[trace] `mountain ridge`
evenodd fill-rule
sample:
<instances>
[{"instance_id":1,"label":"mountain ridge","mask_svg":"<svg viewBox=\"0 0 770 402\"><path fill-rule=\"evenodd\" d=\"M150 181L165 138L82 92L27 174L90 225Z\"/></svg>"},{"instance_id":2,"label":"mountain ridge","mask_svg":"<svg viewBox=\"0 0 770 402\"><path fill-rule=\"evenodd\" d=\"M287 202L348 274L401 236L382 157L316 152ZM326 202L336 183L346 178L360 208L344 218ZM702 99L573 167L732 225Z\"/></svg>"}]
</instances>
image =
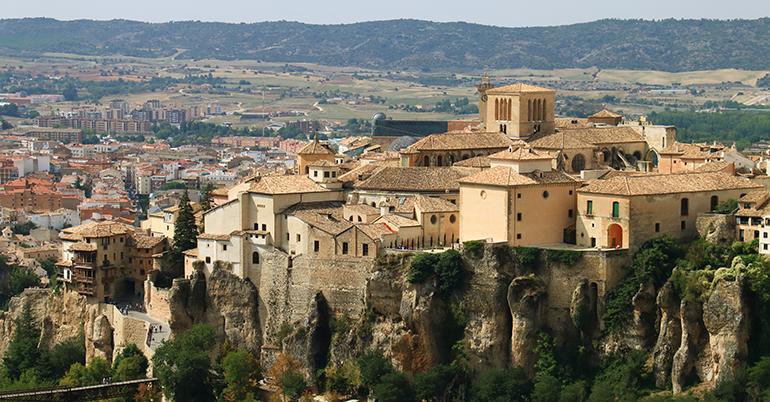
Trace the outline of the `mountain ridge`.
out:
<instances>
[{"instance_id":1,"label":"mountain ridge","mask_svg":"<svg viewBox=\"0 0 770 402\"><path fill-rule=\"evenodd\" d=\"M30 57L50 52L71 53L87 56L121 55L139 57L168 57L176 53L176 49L187 49L183 57L192 59L253 60L276 62L300 62L385 70L434 69L463 71L480 69L523 68L545 69L598 67L604 69L687 71L733 68L749 70L770 70L770 18L751 20L630 20L608 19L570 25L520 28L507 28L463 22L435 22L410 19L362 22L349 24L318 25L284 21L264 22L245 24L190 21L155 23L126 20L95 21L91 20L60 21L48 18L0 19L0 55Z\"/></svg>"}]
</instances>

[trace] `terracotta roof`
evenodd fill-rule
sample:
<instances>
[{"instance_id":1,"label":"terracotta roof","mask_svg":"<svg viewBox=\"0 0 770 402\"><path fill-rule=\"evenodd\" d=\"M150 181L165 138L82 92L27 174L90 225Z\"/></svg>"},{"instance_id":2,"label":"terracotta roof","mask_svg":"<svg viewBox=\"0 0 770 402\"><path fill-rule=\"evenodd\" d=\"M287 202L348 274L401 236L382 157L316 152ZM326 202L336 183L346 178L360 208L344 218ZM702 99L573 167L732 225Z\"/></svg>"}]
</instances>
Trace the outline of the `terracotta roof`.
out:
<instances>
[{"instance_id":1,"label":"terracotta roof","mask_svg":"<svg viewBox=\"0 0 770 402\"><path fill-rule=\"evenodd\" d=\"M392 230L397 231L398 228L403 227L418 227L420 226L419 222L413 219L406 218L399 215L390 214L392 215L385 215L379 218L376 223L381 222L387 225Z\"/></svg>"},{"instance_id":2,"label":"terracotta roof","mask_svg":"<svg viewBox=\"0 0 770 402\"><path fill-rule=\"evenodd\" d=\"M311 203L302 203L296 204L283 211L283 214L294 216L311 226L333 235L339 234L351 228L353 223L344 219L342 207L340 203L326 202L313 202Z\"/></svg>"},{"instance_id":3,"label":"terracotta roof","mask_svg":"<svg viewBox=\"0 0 770 402\"><path fill-rule=\"evenodd\" d=\"M609 118L620 118L623 116L618 114L617 114L606 109L605 109L589 117Z\"/></svg>"},{"instance_id":4,"label":"terracotta roof","mask_svg":"<svg viewBox=\"0 0 770 402\"><path fill-rule=\"evenodd\" d=\"M183 251L183 254L186 255L193 257L197 257L198 255L198 250L196 247L195 249L191 249L189 250Z\"/></svg>"},{"instance_id":5,"label":"terracotta roof","mask_svg":"<svg viewBox=\"0 0 770 402\"><path fill-rule=\"evenodd\" d=\"M302 148L296 153L299 155L334 155L337 153L330 149L328 143L323 143L318 141L318 136L316 135L313 141L308 144Z\"/></svg>"},{"instance_id":6,"label":"terracotta roof","mask_svg":"<svg viewBox=\"0 0 770 402\"><path fill-rule=\"evenodd\" d=\"M71 251L95 251L98 249L97 248L96 244L88 243L87 243L83 241L79 241L70 246L68 250Z\"/></svg>"},{"instance_id":7,"label":"terracotta roof","mask_svg":"<svg viewBox=\"0 0 770 402\"><path fill-rule=\"evenodd\" d=\"M487 94L499 94L527 92L556 92L555 90L536 86L528 84L519 83L495 88L486 91Z\"/></svg>"},{"instance_id":8,"label":"terracotta roof","mask_svg":"<svg viewBox=\"0 0 770 402\"><path fill-rule=\"evenodd\" d=\"M230 236L242 236L247 234L264 235L269 235L270 233L271 232L256 230L235 230L230 233Z\"/></svg>"},{"instance_id":9,"label":"terracotta roof","mask_svg":"<svg viewBox=\"0 0 770 402\"><path fill-rule=\"evenodd\" d=\"M770 193L763 191L751 191L739 199L739 202L746 203L756 203L760 204L765 202L770 197Z\"/></svg>"},{"instance_id":10,"label":"terracotta roof","mask_svg":"<svg viewBox=\"0 0 770 402\"><path fill-rule=\"evenodd\" d=\"M320 161L316 161L308 163L307 166L314 167L328 167L339 166L335 163L327 160L318 160Z\"/></svg>"},{"instance_id":11,"label":"terracotta roof","mask_svg":"<svg viewBox=\"0 0 770 402\"><path fill-rule=\"evenodd\" d=\"M415 198L411 197L401 196L403 197L395 197L389 201L381 204L389 207L389 212L397 214L412 214L414 210Z\"/></svg>"},{"instance_id":12,"label":"terracotta roof","mask_svg":"<svg viewBox=\"0 0 770 402\"><path fill-rule=\"evenodd\" d=\"M507 149L491 155L489 156L490 160L553 160L552 156L546 152L536 150L523 141L518 141Z\"/></svg>"},{"instance_id":13,"label":"terracotta roof","mask_svg":"<svg viewBox=\"0 0 770 402\"><path fill-rule=\"evenodd\" d=\"M561 128L560 131L582 142L595 145L602 144L632 143L635 142L645 142L644 138L631 126L603 126L599 127L571 128Z\"/></svg>"},{"instance_id":14,"label":"terracotta roof","mask_svg":"<svg viewBox=\"0 0 770 402\"><path fill-rule=\"evenodd\" d=\"M460 183L483 184L497 186L516 186L565 183L576 183L580 181L560 171L542 172L537 172L522 174L517 173L513 168L502 166L498 166L483 171L471 176L460 180Z\"/></svg>"},{"instance_id":15,"label":"terracotta roof","mask_svg":"<svg viewBox=\"0 0 770 402\"><path fill-rule=\"evenodd\" d=\"M462 167L477 168L490 168L490 159L485 156L479 156L456 162L452 166Z\"/></svg>"},{"instance_id":16,"label":"terracotta roof","mask_svg":"<svg viewBox=\"0 0 770 402\"><path fill-rule=\"evenodd\" d=\"M379 239L386 235L397 233L390 229L386 224L382 223L373 223L371 224L360 224L356 225L362 232L372 239Z\"/></svg>"},{"instance_id":17,"label":"terracotta roof","mask_svg":"<svg viewBox=\"0 0 770 402\"><path fill-rule=\"evenodd\" d=\"M249 190L251 192L265 194L293 194L300 193L323 192L330 191L321 186L305 175L286 175L282 176L270 176L262 177L260 181L252 184Z\"/></svg>"},{"instance_id":18,"label":"terracotta roof","mask_svg":"<svg viewBox=\"0 0 770 402\"><path fill-rule=\"evenodd\" d=\"M438 134L433 134L423 138L401 151L402 154L409 154L418 153L422 151L447 150L466 150L506 148L514 142L503 133L495 132L475 132L453 131L448 133Z\"/></svg>"},{"instance_id":19,"label":"terracotta roof","mask_svg":"<svg viewBox=\"0 0 770 402\"><path fill-rule=\"evenodd\" d=\"M734 169L734 162L720 161L710 161L692 170L694 172L711 172L724 171L732 166Z\"/></svg>"},{"instance_id":20,"label":"terracotta roof","mask_svg":"<svg viewBox=\"0 0 770 402\"><path fill-rule=\"evenodd\" d=\"M528 142L530 146L537 149L549 149L553 150L558 149L593 149L595 146L571 135L569 135L569 130L564 130L556 133L545 135Z\"/></svg>"},{"instance_id":21,"label":"terracotta roof","mask_svg":"<svg viewBox=\"0 0 770 402\"><path fill-rule=\"evenodd\" d=\"M354 183L352 187L360 189L370 189L386 191L434 192L453 191L459 190L458 180L476 172L475 170L447 167L386 167L374 172L370 177Z\"/></svg>"},{"instance_id":22,"label":"terracotta roof","mask_svg":"<svg viewBox=\"0 0 770 402\"><path fill-rule=\"evenodd\" d=\"M134 228L123 223L108 221L102 222L93 222L69 228L63 230L60 238L67 240L72 240L76 241L85 238L107 237L117 235L134 233Z\"/></svg>"},{"instance_id":23,"label":"terracotta roof","mask_svg":"<svg viewBox=\"0 0 770 402\"><path fill-rule=\"evenodd\" d=\"M570 127L568 128L585 127L592 127L596 124L589 122L587 118L554 118L556 128Z\"/></svg>"},{"instance_id":24,"label":"terracotta roof","mask_svg":"<svg viewBox=\"0 0 770 402\"><path fill-rule=\"evenodd\" d=\"M135 235L131 237L130 244L135 247L141 249L149 249L154 247L166 239L165 237L157 237L142 235Z\"/></svg>"},{"instance_id":25,"label":"terracotta roof","mask_svg":"<svg viewBox=\"0 0 770 402\"><path fill-rule=\"evenodd\" d=\"M199 234L198 239L212 240L225 241L229 241L231 237L229 236L231 235L219 234L209 234L203 233L205 234Z\"/></svg>"},{"instance_id":26,"label":"terracotta roof","mask_svg":"<svg viewBox=\"0 0 770 402\"><path fill-rule=\"evenodd\" d=\"M700 173L690 172L688 173L628 176L611 178L607 180L596 180L587 186L577 190L578 192L587 193L619 195L629 196L685 193L740 189L755 189L762 188L762 185L753 183L747 180L719 172L710 172Z\"/></svg>"},{"instance_id":27,"label":"terracotta roof","mask_svg":"<svg viewBox=\"0 0 770 402\"><path fill-rule=\"evenodd\" d=\"M679 155L681 159L697 159L722 158L716 151L724 149L724 147L720 145L711 145L704 143L687 144L685 143L675 142L658 152L662 155ZM710 152L713 148L716 152Z\"/></svg>"},{"instance_id":28,"label":"terracotta roof","mask_svg":"<svg viewBox=\"0 0 770 402\"><path fill-rule=\"evenodd\" d=\"M380 214L380 210L376 208L366 204L346 204L345 207L361 214L369 215Z\"/></svg>"},{"instance_id":29,"label":"terracotta roof","mask_svg":"<svg viewBox=\"0 0 770 402\"><path fill-rule=\"evenodd\" d=\"M451 202L442 198L436 197L430 197L419 195L415 196L415 207L420 209L423 213L436 212L459 212L459 207Z\"/></svg>"}]
</instances>

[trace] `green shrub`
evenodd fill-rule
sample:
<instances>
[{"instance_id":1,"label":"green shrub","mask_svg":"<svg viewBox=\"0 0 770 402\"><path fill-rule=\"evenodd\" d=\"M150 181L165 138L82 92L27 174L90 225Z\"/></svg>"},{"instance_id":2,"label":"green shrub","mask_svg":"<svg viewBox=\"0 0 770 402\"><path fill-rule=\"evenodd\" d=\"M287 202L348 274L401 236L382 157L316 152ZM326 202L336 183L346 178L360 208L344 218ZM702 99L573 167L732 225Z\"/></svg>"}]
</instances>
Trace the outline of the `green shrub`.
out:
<instances>
[{"instance_id":1,"label":"green shrub","mask_svg":"<svg viewBox=\"0 0 770 402\"><path fill-rule=\"evenodd\" d=\"M730 199L719 202L715 209L712 211L718 214L730 214L738 208L738 200L734 198L728 198Z\"/></svg>"},{"instance_id":2,"label":"green shrub","mask_svg":"<svg viewBox=\"0 0 770 402\"><path fill-rule=\"evenodd\" d=\"M431 253L422 253L415 256L412 260L410 266L410 272L407 279L410 283L421 283L431 275L434 271L434 267L439 260L439 255Z\"/></svg>"},{"instance_id":3,"label":"green shrub","mask_svg":"<svg viewBox=\"0 0 770 402\"><path fill-rule=\"evenodd\" d=\"M542 249L530 247L522 247L518 246L513 248L518 255L521 265L527 268L532 269L536 268L538 264L539 257Z\"/></svg>"},{"instance_id":4,"label":"green shrub","mask_svg":"<svg viewBox=\"0 0 770 402\"><path fill-rule=\"evenodd\" d=\"M574 250L548 250L547 253L548 257L553 260L559 260L568 267L574 265L582 256L582 252Z\"/></svg>"},{"instance_id":5,"label":"green shrub","mask_svg":"<svg viewBox=\"0 0 770 402\"><path fill-rule=\"evenodd\" d=\"M440 254L434 269L439 279L439 292L444 296L448 295L453 290L461 283L463 276L463 264L461 255L458 251L451 249Z\"/></svg>"},{"instance_id":6,"label":"green shrub","mask_svg":"<svg viewBox=\"0 0 770 402\"><path fill-rule=\"evenodd\" d=\"M471 240L464 242L465 249L473 256L476 258L479 258L483 252L484 246L484 242L476 240Z\"/></svg>"}]
</instances>

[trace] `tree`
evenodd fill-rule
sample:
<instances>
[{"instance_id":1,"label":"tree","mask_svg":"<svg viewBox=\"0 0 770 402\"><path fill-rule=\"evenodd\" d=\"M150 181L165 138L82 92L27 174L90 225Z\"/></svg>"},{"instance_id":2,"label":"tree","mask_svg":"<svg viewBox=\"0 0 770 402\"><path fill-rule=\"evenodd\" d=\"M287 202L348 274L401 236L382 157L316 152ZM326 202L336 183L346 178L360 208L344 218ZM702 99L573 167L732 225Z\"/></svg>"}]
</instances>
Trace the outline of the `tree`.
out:
<instances>
[{"instance_id":1,"label":"tree","mask_svg":"<svg viewBox=\"0 0 770 402\"><path fill-rule=\"evenodd\" d=\"M164 191L176 189L185 189L186 187L184 183L172 181L173 182L170 182L166 183L162 189Z\"/></svg>"},{"instance_id":2,"label":"tree","mask_svg":"<svg viewBox=\"0 0 770 402\"><path fill-rule=\"evenodd\" d=\"M532 388L531 383L527 382L525 370L520 366L514 369L505 371L497 369L493 369L488 371L483 374L480 381L474 388L472 401L477 402L496 402L519 401L527 400Z\"/></svg>"},{"instance_id":3,"label":"tree","mask_svg":"<svg viewBox=\"0 0 770 402\"><path fill-rule=\"evenodd\" d=\"M356 362L360 370L362 382L365 386L370 387L378 383L383 376L394 370L389 360L386 359L383 355L383 351L379 349L375 349L365 354L357 359Z\"/></svg>"},{"instance_id":4,"label":"tree","mask_svg":"<svg viewBox=\"0 0 770 402\"><path fill-rule=\"evenodd\" d=\"M7 121L3 119L0 119L0 129L4 130L8 130L14 127L12 125Z\"/></svg>"},{"instance_id":5,"label":"tree","mask_svg":"<svg viewBox=\"0 0 770 402\"><path fill-rule=\"evenodd\" d=\"M77 90L72 82L67 82L64 87L62 94L64 97L66 101L72 101L77 100L78 96Z\"/></svg>"},{"instance_id":6,"label":"tree","mask_svg":"<svg viewBox=\"0 0 770 402\"><path fill-rule=\"evenodd\" d=\"M429 253L423 253L415 256L410 263L410 272L407 279L410 283L418 283L422 282L430 276L434 271L434 267L438 261L439 257L437 254Z\"/></svg>"},{"instance_id":7,"label":"tree","mask_svg":"<svg viewBox=\"0 0 770 402\"><path fill-rule=\"evenodd\" d=\"M438 261L435 266L435 272L439 279L439 291L444 295L448 295L461 281L463 272L462 259L460 254L457 250L451 249L442 253L439 257Z\"/></svg>"},{"instance_id":8,"label":"tree","mask_svg":"<svg viewBox=\"0 0 770 402\"><path fill-rule=\"evenodd\" d=\"M113 362L113 369L117 380L124 381L145 378L147 374L148 364L148 360L135 344L131 343L124 348L118 356L116 356Z\"/></svg>"},{"instance_id":9,"label":"tree","mask_svg":"<svg viewBox=\"0 0 770 402\"><path fill-rule=\"evenodd\" d=\"M11 228L12 232L16 234L28 236L31 230L38 227L35 223L31 221L26 221L28 222L14 224Z\"/></svg>"},{"instance_id":10,"label":"tree","mask_svg":"<svg viewBox=\"0 0 770 402\"><path fill-rule=\"evenodd\" d=\"M213 184L209 182L206 185L203 190L203 198L201 202L202 210L207 211L211 209L211 202L213 195L213 191L215 188Z\"/></svg>"},{"instance_id":11,"label":"tree","mask_svg":"<svg viewBox=\"0 0 770 402\"><path fill-rule=\"evenodd\" d=\"M459 371L454 367L449 365L441 365L439 364L424 373L416 373L414 381L417 400L436 401L446 401L451 400L448 394L451 389L453 382Z\"/></svg>"},{"instance_id":12,"label":"tree","mask_svg":"<svg viewBox=\"0 0 770 402\"><path fill-rule=\"evenodd\" d=\"M259 382L262 378L260 363L255 359L251 353L239 350L229 352L222 360L221 367L224 375L224 379L227 385L223 392L223 398L228 401L241 401L250 396L253 398L259 390Z\"/></svg>"},{"instance_id":13,"label":"tree","mask_svg":"<svg viewBox=\"0 0 770 402\"><path fill-rule=\"evenodd\" d=\"M85 362L85 333L81 330L79 334L65 341L55 345L50 350L42 350L37 365L37 369L41 379L58 380L64 376L73 364L78 363L84 366Z\"/></svg>"},{"instance_id":14,"label":"tree","mask_svg":"<svg viewBox=\"0 0 770 402\"><path fill-rule=\"evenodd\" d=\"M6 376L13 380L19 379L23 372L36 367L38 358L40 354L37 347L40 336L40 329L34 319L31 309L31 304L28 299L22 307L22 311L18 319L14 323L15 326L11 342L3 358L3 364Z\"/></svg>"},{"instance_id":15,"label":"tree","mask_svg":"<svg viewBox=\"0 0 770 402\"><path fill-rule=\"evenodd\" d=\"M173 244L169 255L171 264L178 269L182 267L184 263L184 256L183 252L197 247L198 228L197 228L187 192L185 190L179 204L179 212L175 223Z\"/></svg>"},{"instance_id":16,"label":"tree","mask_svg":"<svg viewBox=\"0 0 770 402\"><path fill-rule=\"evenodd\" d=\"M100 357L95 356L87 366L77 363L73 364L62 379L59 381L59 385L71 387L94 385L101 383L106 378L112 378L112 371L108 362Z\"/></svg>"},{"instance_id":17,"label":"tree","mask_svg":"<svg viewBox=\"0 0 770 402\"><path fill-rule=\"evenodd\" d=\"M163 342L156 350L152 360L156 375L166 397L176 401L207 402L217 400L214 396L212 365L209 354L217 342L214 328L206 324L198 324L185 332L177 338L170 342Z\"/></svg>"},{"instance_id":18,"label":"tree","mask_svg":"<svg viewBox=\"0 0 770 402\"><path fill-rule=\"evenodd\" d=\"M297 401L307 386L304 376L297 370L292 368L285 371L279 380L280 387L284 395L292 401Z\"/></svg>"}]
</instances>

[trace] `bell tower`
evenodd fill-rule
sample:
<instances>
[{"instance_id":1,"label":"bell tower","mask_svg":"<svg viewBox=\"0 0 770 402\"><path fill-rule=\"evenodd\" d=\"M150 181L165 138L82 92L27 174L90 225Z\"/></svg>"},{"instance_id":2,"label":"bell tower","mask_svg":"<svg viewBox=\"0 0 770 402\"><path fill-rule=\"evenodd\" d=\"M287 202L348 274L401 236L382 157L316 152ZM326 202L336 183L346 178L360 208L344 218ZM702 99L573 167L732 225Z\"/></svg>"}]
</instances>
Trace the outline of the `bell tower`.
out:
<instances>
[{"instance_id":1,"label":"bell tower","mask_svg":"<svg viewBox=\"0 0 770 402\"><path fill-rule=\"evenodd\" d=\"M482 78L482 83L477 85L477 90L479 93L479 120L487 126L486 122L488 98L486 91L494 88L494 84L490 84L490 78L485 74Z\"/></svg>"}]
</instances>

